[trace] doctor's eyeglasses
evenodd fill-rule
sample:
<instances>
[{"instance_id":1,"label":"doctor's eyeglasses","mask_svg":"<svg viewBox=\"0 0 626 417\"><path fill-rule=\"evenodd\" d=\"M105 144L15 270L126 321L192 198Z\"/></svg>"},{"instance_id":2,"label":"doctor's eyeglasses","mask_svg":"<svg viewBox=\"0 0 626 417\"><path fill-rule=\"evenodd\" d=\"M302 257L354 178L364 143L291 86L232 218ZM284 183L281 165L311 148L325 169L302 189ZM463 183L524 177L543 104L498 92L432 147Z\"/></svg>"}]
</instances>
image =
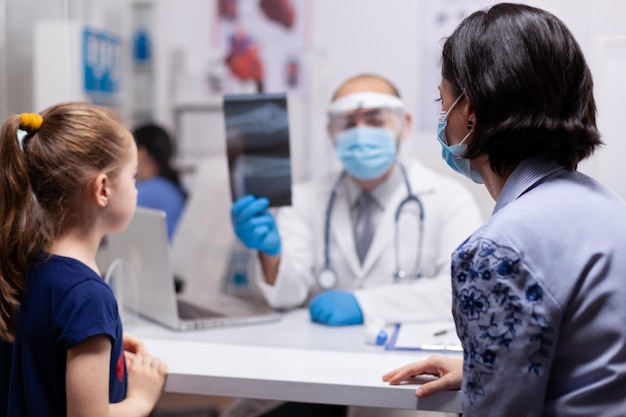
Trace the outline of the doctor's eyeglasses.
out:
<instances>
[{"instance_id":1,"label":"doctor's eyeglasses","mask_svg":"<svg viewBox=\"0 0 626 417\"><path fill-rule=\"evenodd\" d=\"M346 130L359 126L365 126L383 128L397 132L401 129L403 118L403 114L399 111L386 108L366 108L364 109L358 109L343 113L329 115L329 131L333 136Z\"/></svg>"}]
</instances>

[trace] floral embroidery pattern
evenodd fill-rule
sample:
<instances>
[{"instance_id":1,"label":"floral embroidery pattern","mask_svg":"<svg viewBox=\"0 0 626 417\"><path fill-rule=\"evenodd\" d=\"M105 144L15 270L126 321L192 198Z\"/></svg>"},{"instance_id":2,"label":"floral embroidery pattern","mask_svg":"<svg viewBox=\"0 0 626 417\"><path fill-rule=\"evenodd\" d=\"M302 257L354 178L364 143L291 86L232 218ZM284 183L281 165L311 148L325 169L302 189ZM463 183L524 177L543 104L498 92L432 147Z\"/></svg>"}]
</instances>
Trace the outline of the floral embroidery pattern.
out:
<instances>
[{"instance_id":1,"label":"floral embroidery pattern","mask_svg":"<svg viewBox=\"0 0 626 417\"><path fill-rule=\"evenodd\" d=\"M520 355L524 355L527 362L525 371L535 375L542 375L553 343L551 336L554 330L548 323L543 305L544 291L521 263L519 254L511 248L499 245L485 238L467 242L458 247L452 258L453 312L457 326L457 331L464 347L464 391L473 405L477 397L485 395L485 377L492 375L498 360L498 353L514 347Z\"/></svg>"}]
</instances>

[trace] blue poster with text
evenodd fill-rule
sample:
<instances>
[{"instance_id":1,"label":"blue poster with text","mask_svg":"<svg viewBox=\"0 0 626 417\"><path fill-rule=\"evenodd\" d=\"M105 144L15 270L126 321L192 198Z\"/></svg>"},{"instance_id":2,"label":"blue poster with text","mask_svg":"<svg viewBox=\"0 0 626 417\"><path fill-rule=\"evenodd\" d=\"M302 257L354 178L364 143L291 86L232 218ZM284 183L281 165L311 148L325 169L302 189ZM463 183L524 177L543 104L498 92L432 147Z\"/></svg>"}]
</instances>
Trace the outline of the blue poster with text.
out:
<instances>
[{"instance_id":1,"label":"blue poster with text","mask_svg":"<svg viewBox=\"0 0 626 417\"><path fill-rule=\"evenodd\" d=\"M91 28L86 28L83 33L84 90L88 94L104 94L109 95L117 93L119 88L119 60L120 42L119 37L112 33Z\"/></svg>"}]
</instances>

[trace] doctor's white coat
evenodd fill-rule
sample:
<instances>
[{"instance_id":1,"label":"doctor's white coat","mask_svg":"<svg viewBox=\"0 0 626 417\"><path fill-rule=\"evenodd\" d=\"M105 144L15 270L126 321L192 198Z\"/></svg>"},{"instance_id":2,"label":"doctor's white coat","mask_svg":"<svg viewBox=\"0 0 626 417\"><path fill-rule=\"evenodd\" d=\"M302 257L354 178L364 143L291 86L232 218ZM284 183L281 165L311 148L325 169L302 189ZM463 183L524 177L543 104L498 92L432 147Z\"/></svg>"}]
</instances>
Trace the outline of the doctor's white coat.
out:
<instances>
[{"instance_id":1,"label":"doctor's white coat","mask_svg":"<svg viewBox=\"0 0 626 417\"><path fill-rule=\"evenodd\" d=\"M403 206L398 226L399 245L394 244L396 229L394 218L397 207L407 195L407 188L403 180L393 192L391 201L383 202L385 209L364 262L360 264L356 253L348 198L345 183L349 178L344 178L338 190L331 214L329 240L330 264L339 276L338 289L354 291L366 321L377 318L389 323L405 321L451 318L450 256L453 250L481 225L480 211L471 193L457 180L437 173L413 159L405 165L413 193L419 197L423 205L423 243L420 266L421 278L395 283L393 275L397 268L395 257L398 248L401 268L412 270L419 252L419 210L417 204L412 202ZM270 306L287 309L306 305L312 296L322 291L317 284L316 275L324 265L324 226L329 197L339 175L337 173L318 180L293 186L292 206L279 209L275 212L282 244L281 259L276 282L273 286L265 284L257 256L251 271Z\"/></svg>"}]
</instances>

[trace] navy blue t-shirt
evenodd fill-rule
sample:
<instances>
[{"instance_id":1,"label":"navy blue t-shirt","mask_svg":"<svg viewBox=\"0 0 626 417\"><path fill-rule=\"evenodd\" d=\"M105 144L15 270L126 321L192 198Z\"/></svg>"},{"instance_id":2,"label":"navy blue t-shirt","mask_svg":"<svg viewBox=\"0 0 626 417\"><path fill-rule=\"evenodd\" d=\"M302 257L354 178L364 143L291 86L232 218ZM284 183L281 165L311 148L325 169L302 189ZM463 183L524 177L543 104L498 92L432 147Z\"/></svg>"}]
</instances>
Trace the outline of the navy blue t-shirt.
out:
<instances>
[{"instance_id":1,"label":"navy blue t-shirt","mask_svg":"<svg viewBox=\"0 0 626 417\"><path fill-rule=\"evenodd\" d=\"M2 342L0 346L0 370L4 372L10 367L10 377L0 376L0 414L13 417L26 416L66 416L66 389L65 378L67 351L90 337L98 335L108 335L112 342L109 382L109 401L113 403L122 401L126 396L127 378L123 353L122 326L114 296L110 288L96 272L75 259L57 256L50 256L39 260L31 269L27 277L26 286L17 320L16 340L13 345Z\"/></svg>"}]
</instances>

